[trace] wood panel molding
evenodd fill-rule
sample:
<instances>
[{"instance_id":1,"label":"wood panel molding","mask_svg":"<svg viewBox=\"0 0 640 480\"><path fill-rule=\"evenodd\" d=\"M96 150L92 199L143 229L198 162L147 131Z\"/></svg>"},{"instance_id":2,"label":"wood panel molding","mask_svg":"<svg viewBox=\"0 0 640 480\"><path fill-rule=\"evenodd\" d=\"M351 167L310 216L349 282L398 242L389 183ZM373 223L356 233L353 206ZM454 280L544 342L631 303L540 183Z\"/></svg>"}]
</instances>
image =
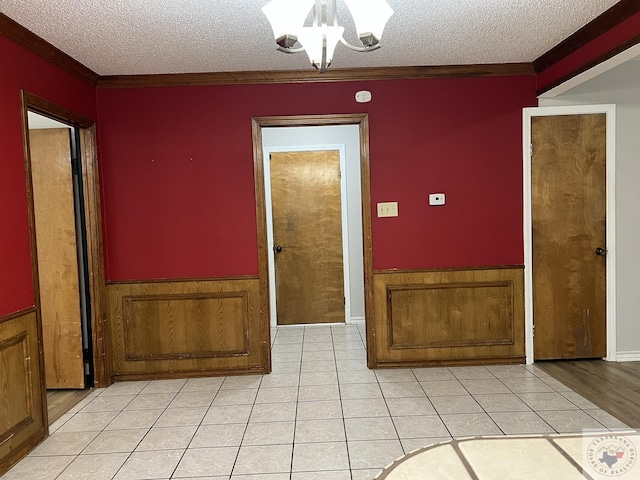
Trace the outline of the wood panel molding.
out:
<instances>
[{"instance_id":1,"label":"wood panel molding","mask_svg":"<svg viewBox=\"0 0 640 480\"><path fill-rule=\"evenodd\" d=\"M25 330L16 335L0 341L0 356L9 360L7 367L14 367L14 375L11 390L15 398L20 397L21 402L14 402L9 406L10 410L8 417L10 424L8 429L3 428L0 432L0 445L34 421L33 382L30 358L29 336ZM7 368L7 372L13 369Z\"/></svg>"},{"instance_id":2,"label":"wood panel molding","mask_svg":"<svg viewBox=\"0 0 640 480\"><path fill-rule=\"evenodd\" d=\"M500 265L498 266L489 266L458 267L436 268L414 269L378 269L374 270L374 274L384 274L407 273L443 272L456 272L465 271L465 272L477 270L485 270L489 269L493 270L508 269L524 269L524 265Z\"/></svg>"},{"instance_id":3,"label":"wood panel molding","mask_svg":"<svg viewBox=\"0 0 640 480\"><path fill-rule=\"evenodd\" d=\"M136 360L176 360L190 358L210 358L249 355L249 309L247 292L229 292L227 293L147 295L127 296L122 297L122 304L124 328L125 357L127 361ZM225 346L223 342L205 343L200 342L217 333L227 325L211 323L211 316L216 314L224 315L225 322L241 324L242 328L233 328L231 343ZM166 349L166 341L173 342L177 333L182 333L184 337L182 344L171 344L172 348ZM175 320L179 313L184 313L178 321L167 327L164 322ZM210 331L214 325L217 331ZM197 329L194 324L198 320ZM183 332L176 332L179 328Z\"/></svg>"},{"instance_id":4,"label":"wood panel molding","mask_svg":"<svg viewBox=\"0 0 640 480\"><path fill-rule=\"evenodd\" d=\"M387 287L388 301L388 339L389 350L498 345L513 345L514 319L514 286L512 281L496 282L479 281L474 283L447 283L412 285L395 285ZM490 324L485 322L482 329L477 329L478 325L465 324L463 317L474 318L479 311L489 317ZM493 299L495 311L488 312L487 306L478 301ZM437 320L432 324L415 325L418 319ZM451 307L454 303L456 315L451 315ZM439 314L430 311L435 306L440 310Z\"/></svg>"},{"instance_id":5,"label":"wood panel molding","mask_svg":"<svg viewBox=\"0 0 640 480\"><path fill-rule=\"evenodd\" d=\"M376 337L375 354L378 367L414 366L497 363L515 363L524 361L524 280L522 266L512 268L496 267L380 273L374 273L374 321L372 325Z\"/></svg>"},{"instance_id":6,"label":"wood panel molding","mask_svg":"<svg viewBox=\"0 0 640 480\"><path fill-rule=\"evenodd\" d=\"M112 333L111 349L113 357L115 379L144 379L251 373L270 373L270 363L264 364L264 358L270 359L270 333L268 328L264 339L262 335L259 287L260 280L255 278L201 280L193 282L178 281L109 284L107 288L109 327Z\"/></svg>"},{"instance_id":7,"label":"wood panel molding","mask_svg":"<svg viewBox=\"0 0 640 480\"><path fill-rule=\"evenodd\" d=\"M314 69L290 71L257 71L168 74L105 76L99 78L97 88L132 88L155 87L261 84L296 83L315 83L384 80L400 80L434 78L506 76L535 75L532 63L511 63L509 64L489 64L467 65L396 67L377 67L353 69L333 69L319 75Z\"/></svg>"},{"instance_id":8,"label":"wood panel molding","mask_svg":"<svg viewBox=\"0 0 640 480\"><path fill-rule=\"evenodd\" d=\"M32 308L0 318L0 393L0 476L25 455L44 438L47 432L47 418L44 383L39 352L39 340L36 310Z\"/></svg>"},{"instance_id":9,"label":"wood panel molding","mask_svg":"<svg viewBox=\"0 0 640 480\"><path fill-rule=\"evenodd\" d=\"M70 56L13 20L0 12L0 34L29 51L62 69L88 84L95 87L98 83L99 75Z\"/></svg>"},{"instance_id":10,"label":"wood panel molding","mask_svg":"<svg viewBox=\"0 0 640 480\"><path fill-rule=\"evenodd\" d=\"M106 285L137 285L144 284L167 283L197 282L216 281L252 280L256 280L260 277L252 275L241 276L219 277L204 277L182 278L167 278L157 279L135 280L112 280L106 281Z\"/></svg>"},{"instance_id":11,"label":"wood panel molding","mask_svg":"<svg viewBox=\"0 0 640 480\"><path fill-rule=\"evenodd\" d=\"M34 306L35 307L30 307L13 313L1 316L0 317L0 324L14 319L34 313L36 313L36 307Z\"/></svg>"},{"instance_id":12,"label":"wood panel molding","mask_svg":"<svg viewBox=\"0 0 640 480\"><path fill-rule=\"evenodd\" d=\"M550 50L535 60L533 64L536 73L539 73L581 48L601 35L640 11L640 3L636 0L621 0L609 9Z\"/></svg>"}]
</instances>

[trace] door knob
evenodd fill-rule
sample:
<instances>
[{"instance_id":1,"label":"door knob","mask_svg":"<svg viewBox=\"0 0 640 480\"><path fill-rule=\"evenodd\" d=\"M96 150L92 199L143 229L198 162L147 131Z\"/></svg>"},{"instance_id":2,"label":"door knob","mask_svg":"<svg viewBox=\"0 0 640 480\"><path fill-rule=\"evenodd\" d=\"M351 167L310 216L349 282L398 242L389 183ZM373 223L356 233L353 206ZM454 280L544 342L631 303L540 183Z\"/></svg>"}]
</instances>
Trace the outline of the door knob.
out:
<instances>
[{"instance_id":1,"label":"door knob","mask_svg":"<svg viewBox=\"0 0 640 480\"><path fill-rule=\"evenodd\" d=\"M605 248L599 247L595 249L595 254L599 256L606 256L607 252L607 251Z\"/></svg>"},{"instance_id":2,"label":"door knob","mask_svg":"<svg viewBox=\"0 0 640 480\"><path fill-rule=\"evenodd\" d=\"M276 253L280 253L282 251L282 247L280 246L276 246L275 248L274 246L274 250Z\"/></svg>"}]
</instances>

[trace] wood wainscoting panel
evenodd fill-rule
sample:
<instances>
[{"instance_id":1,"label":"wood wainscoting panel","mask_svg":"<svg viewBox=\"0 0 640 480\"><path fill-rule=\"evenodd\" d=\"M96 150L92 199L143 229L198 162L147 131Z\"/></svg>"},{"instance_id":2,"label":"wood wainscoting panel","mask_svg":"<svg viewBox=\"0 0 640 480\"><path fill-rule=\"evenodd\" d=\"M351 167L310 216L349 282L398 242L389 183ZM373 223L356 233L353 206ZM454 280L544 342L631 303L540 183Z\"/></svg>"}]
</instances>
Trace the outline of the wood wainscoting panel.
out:
<instances>
[{"instance_id":1,"label":"wood wainscoting panel","mask_svg":"<svg viewBox=\"0 0 640 480\"><path fill-rule=\"evenodd\" d=\"M521 267L460 270L393 272L378 273L374 274L376 361L377 367L407 365L509 363L524 362L524 316L523 271Z\"/></svg>"},{"instance_id":2,"label":"wood wainscoting panel","mask_svg":"<svg viewBox=\"0 0 640 480\"><path fill-rule=\"evenodd\" d=\"M44 410L43 385L44 381L40 364L35 308L15 315L0 318L0 476L46 436L46 416Z\"/></svg>"},{"instance_id":3,"label":"wood wainscoting panel","mask_svg":"<svg viewBox=\"0 0 640 480\"><path fill-rule=\"evenodd\" d=\"M270 365L264 365L264 348L269 348L270 340L261 338L259 298L259 281L256 277L211 280L122 283L112 283L107 286L108 307L108 320L112 334L112 346L115 379L141 379L249 373L268 373Z\"/></svg>"},{"instance_id":4,"label":"wood wainscoting panel","mask_svg":"<svg viewBox=\"0 0 640 480\"><path fill-rule=\"evenodd\" d=\"M188 295L173 295L127 296L123 297L123 306L125 345L125 360L203 358L249 354L249 341L248 292Z\"/></svg>"}]
</instances>

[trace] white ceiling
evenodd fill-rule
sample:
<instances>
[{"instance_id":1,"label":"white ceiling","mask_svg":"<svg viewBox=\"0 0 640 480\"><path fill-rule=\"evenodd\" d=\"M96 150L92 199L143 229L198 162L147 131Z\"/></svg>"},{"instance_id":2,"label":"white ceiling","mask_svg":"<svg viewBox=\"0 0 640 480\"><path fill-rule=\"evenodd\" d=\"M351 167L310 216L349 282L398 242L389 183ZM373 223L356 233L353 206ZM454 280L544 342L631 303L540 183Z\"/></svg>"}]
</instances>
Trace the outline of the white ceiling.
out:
<instances>
[{"instance_id":1,"label":"white ceiling","mask_svg":"<svg viewBox=\"0 0 640 480\"><path fill-rule=\"evenodd\" d=\"M268 0L0 0L0 11L101 75L215 72L264 70L296 70L310 68L306 54L288 55L275 51L271 28L261 10ZM395 12L386 29L380 50L364 54L352 52L339 44L331 68L443 65L531 62L615 4L619 0L387 0ZM342 8L342 23L349 29L352 24L348 12Z\"/></svg>"}]
</instances>

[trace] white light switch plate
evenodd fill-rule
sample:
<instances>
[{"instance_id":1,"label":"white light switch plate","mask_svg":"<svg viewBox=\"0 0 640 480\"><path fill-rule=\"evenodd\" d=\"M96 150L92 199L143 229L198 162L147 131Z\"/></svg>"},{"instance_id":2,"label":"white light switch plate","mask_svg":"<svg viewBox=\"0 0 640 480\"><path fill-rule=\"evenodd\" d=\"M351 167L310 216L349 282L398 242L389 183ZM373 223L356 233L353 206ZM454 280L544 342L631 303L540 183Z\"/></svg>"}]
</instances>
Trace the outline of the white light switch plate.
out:
<instances>
[{"instance_id":1,"label":"white light switch plate","mask_svg":"<svg viewBox=\"0 0 640 480\"><path fill-rule=\"evenodd\" d=\"M429 195L429 205L436 206L440 206L445 205L445 194L443 193L435 193Z\"/></svg>"},{"instance_id":2,"label":"white light switch plate","mask_svg":"<svg viewBox=\"0 0 640 480\"><path fill-rule=\"evenodd\" d=\"M377 209L378 217L398 217L398 202L384 202L382 203L377 203Z\"/></svg>"}]
</instances>

